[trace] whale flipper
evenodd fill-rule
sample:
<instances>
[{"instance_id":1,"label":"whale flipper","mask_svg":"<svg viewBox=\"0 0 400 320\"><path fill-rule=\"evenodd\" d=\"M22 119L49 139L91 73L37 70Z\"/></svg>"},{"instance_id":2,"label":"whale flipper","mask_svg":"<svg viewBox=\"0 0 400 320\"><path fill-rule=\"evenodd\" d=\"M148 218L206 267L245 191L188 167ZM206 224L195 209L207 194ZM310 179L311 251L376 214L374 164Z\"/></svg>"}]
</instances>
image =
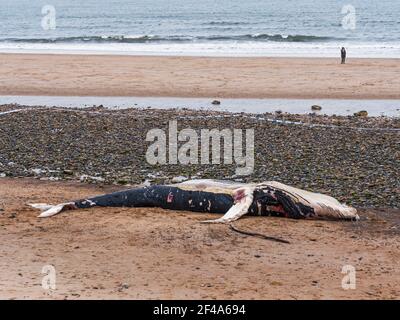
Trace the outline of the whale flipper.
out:
<instances>
[{"instance_id":1,"label":"whale flipper","mask_svg":"<svg viewBox=\"0 0 400 320\"><path fill-rule=\"evenodd\" d=\"M207 220L201 222L203 223L228 223L234 221L238 219L247 213L248 213L249 209L252 204L254 196L254 187L249 187L247 188L242 188L237 190L233 193L233 197L235 200L235 204L220 218L213 220Z\"/></svg>"}]
</instances>

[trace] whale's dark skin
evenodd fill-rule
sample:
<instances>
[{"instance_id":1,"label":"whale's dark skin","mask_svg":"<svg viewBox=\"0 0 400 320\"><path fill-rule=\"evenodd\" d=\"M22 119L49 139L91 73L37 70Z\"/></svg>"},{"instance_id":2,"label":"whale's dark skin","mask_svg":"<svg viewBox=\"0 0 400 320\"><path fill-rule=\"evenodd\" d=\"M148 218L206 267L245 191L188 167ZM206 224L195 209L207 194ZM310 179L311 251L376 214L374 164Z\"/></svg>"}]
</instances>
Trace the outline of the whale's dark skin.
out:
<instances>
[{"instance_id":1,"label":"whale's dark skin","mask_svg":"<svg viewBox=\"0 0 400 320\"><path fill-rule=\"evenodd\" d=\"M74 202L75 208L90 208L95 206L106 207L157 207L165 209L208 213L225 214L234 204L234 198L229 194L217 193L202 191L184 190L175 186L154 185L156 186L143 187L121 191L113 193L80 200ZM249 209L248 215L269 216L282 216L292 218L305 218L313 215L313 208L305 206L300 203L294 203L291 198L282 193L275 191L275 197L261 189L254 191L254 198L252 204ZM274 208L279 208L279 210L274 210Z\"/></svg>"},{"instance_id":2,"label":"whale's dark skin","mask_svg":"<svg viewBox=\"0 0 400 320\"><path fill-rule=\"evenodd\" d=\"M75 201L76 208L90 208L94 206L108 207L159 207L164 209L179 210L184 210L198 212L218 213L223 214L233 205L233 198L227 194L218 194L209 192L197 191L187 191L176 187L159 185L161 186L154 186L131 189L81 200Z\"/></svg>"}]
</instances>

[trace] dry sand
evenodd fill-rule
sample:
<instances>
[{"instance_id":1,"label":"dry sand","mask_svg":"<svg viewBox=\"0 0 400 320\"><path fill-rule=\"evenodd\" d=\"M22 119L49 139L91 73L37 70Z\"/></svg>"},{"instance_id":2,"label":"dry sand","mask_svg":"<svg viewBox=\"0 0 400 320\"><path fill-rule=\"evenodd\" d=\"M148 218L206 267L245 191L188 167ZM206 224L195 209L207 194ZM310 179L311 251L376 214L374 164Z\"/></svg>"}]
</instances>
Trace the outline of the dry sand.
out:
<instances>
[{"instance_id":1,"label":"dry sand","mask_svg":"<svg viewBox=\"0 0 400 320\"><path fill-rule=\"evenodd\" d=\"M70 212L48 219L36 218L38 213L25 205L29 202L58 202L111 191L118 187L102 187L71 182L48 182L31 179L17 179L1 178L0 183L0 299L22 299L26 298L55 299L111 298L212 299L216 298L233 299L298 299L302 298L323 299L367 299L400 299L399 241L400 219L400 210L388 210L360 211L363 221L357 222L300 221L281 218L251 217L240 220L235 224L241 228L281 237L289 240L292 244L282 244L244 236L232 232L224 225L205 225L198 222L212 216L199 214L144 208L100 208ZM43 265L52 264L56 269L56 291L45 291L41 286ZM343 265L349 264L356 268L356 290L344 290L341 286Z\"/></svg>"},{"instance_id":2,"label":"dry sand","mask_svg":"<svg viewBox=\"0 0 400 320\"><path fill-rule=\"evenodd\" d=\"M338 59L309 58L228 58L194 57L109 56L95 55L50 55L28 54L0 54L0 95L52 95L95 96L159 96L241 98L335 98L358 99L400 99L400 59L349 59L347 65L340 65Z\"/></svg>"}]
</instances>

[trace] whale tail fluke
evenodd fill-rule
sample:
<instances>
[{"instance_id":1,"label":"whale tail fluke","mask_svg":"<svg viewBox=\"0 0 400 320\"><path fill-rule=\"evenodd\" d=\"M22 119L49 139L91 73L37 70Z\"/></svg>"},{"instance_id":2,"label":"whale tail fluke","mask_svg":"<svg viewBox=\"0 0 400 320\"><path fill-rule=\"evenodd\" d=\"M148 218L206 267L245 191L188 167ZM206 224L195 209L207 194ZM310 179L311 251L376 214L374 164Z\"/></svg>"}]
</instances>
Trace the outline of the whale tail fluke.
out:
<instances>
[{"instance_id":1,"label":"whale tail fluke","mask_svg":"<svg viewBox=\"0 0 400 320\"><path fill-rule=\"evenodd\" d=\"M69 210L76 209L76 207L75 203L72 202L68 203L64 203L56 205L45 204L43 203L30 204L28 205L34 208L42 211L40 215L38 217L42 218L49 217L56 215L63 211Z\"/></svg>"}]
</instances>

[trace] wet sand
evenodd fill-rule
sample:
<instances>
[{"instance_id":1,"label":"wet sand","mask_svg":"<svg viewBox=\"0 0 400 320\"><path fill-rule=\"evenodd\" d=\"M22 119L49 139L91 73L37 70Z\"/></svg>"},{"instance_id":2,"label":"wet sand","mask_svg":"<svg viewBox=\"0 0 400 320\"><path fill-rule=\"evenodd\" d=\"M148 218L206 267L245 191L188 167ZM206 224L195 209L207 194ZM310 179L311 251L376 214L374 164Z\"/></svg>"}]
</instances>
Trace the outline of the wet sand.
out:
<instances>
[{"instance_id":1,"label":"wet sand","mask_svg":"<svg viewBox=\"0 0 400 320\"><path fill-rule=\"evenodd\" d=\"M339 59L323 58L241 58L209 57L178 57L75 55L13 54L0 54L0 95L47 95L70 96L118 96L191 97L242 98L288 98L321 99L325 98L344 99L400 99L400 59L348 59L347 65L340 65Z\"/></svg>"},{"instance_id":2,"label":"wet sand","mask_svg":"<svg viewBox=\"0 0 400 320\"><path fill-rule=\"evenodd\" d=\"M361 222L304 221L267 217L248 217L236 222L236 227L290 240L291 244L283 244L245 236L231 232L226 225L203 225L198 221L216 216L148 208L100 208L67 212L49 219L37 219L38 212L25 205L30 202L56 202L112 191L122 187L86 185L74 182L49 182L26 178L20 179L0 178L0 243L0 299L85 299L119 298L124 299L308 299L399 299L400 275L398 265L400 257L399 244L400 210L360 210ZM44 290L41 286L43 265L54 265L56 272L56 290ZM341 285L344 276L341 272L344 265L353 265L356 269L356 290L344 290Z\"/></svg>"}]
</instances>

